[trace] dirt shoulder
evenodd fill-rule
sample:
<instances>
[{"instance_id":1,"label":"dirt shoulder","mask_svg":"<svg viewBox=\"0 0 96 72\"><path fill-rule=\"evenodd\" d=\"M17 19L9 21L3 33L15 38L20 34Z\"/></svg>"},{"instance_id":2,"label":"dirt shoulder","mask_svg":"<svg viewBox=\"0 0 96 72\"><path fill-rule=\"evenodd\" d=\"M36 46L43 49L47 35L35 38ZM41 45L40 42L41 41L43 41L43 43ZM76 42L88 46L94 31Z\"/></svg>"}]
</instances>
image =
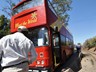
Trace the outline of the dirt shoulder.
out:
<instances>
[{"instance_id":1,"label":"dirt shoulder","mask_svg":"<svg viewBox=\"0 0 96 72\"><path fill-rule=\"evenodd\" d=\"M78 72L80 69L80 61L78 55L80 54L76 52L63 64L63 66L55 71L56 72Z\"/></svg>"},{"instance_id":2,"label":"dirt shoulder","mask_svg":"<svg viewBox=\"0 0 96 72\"><path fill-rule=\"evenodd\" d=\"M96 48L95 47L88 50L89 49L85 49L87 48L81 50L82 56L81 62L81 66L82 68L78 71L81 72L95 72L96 70Z\"/></svg>"},{"instance_id":3,"label":"dirt shoulder","mask_svg":"<svg viewBox=\"0 0 96 72\"><path fill-rule=\"evenodd\" d=\"M76 52L69 58L71 59L68 59L66 63L59 69L56 70L56 72L95 72L96 70L96 48L90 48L92 49L87 50L89 49L82 49L80 53Z\"/></svg>"}]
</instances>

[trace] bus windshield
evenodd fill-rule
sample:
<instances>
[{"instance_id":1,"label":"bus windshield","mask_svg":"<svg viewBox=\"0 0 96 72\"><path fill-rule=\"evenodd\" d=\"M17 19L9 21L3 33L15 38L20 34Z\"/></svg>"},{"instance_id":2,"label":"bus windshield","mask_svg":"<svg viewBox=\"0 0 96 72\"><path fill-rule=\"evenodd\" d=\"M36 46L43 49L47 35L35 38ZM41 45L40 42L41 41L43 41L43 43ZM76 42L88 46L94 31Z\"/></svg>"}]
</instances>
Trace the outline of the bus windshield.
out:
<instances>
[{"instance_id":1,"label":"bus windshield","mask_svg":"<svg viewBox=\"0 0 96 72\"><path fill-rule=\"evenodd\" d=\"M44 0L27 0L29 1L25 2L17 7L13 9L13 14L14 12L13 16L14 15L28 9L31 8L42 5L44 2Z\"/></svg>"},{"instance_id":2,"label":"bus windshield","mask_svg":"<svg viewBox=\"0 0 96 72\"><path fill-rule=\"evenodd\" d=\"M49 42L48 31L46 27L42 27L42 28L31 29L30 32L30 38L33 42L35 47L36 46L44 46L49 45Z\"/></svg>"}]
</instances>

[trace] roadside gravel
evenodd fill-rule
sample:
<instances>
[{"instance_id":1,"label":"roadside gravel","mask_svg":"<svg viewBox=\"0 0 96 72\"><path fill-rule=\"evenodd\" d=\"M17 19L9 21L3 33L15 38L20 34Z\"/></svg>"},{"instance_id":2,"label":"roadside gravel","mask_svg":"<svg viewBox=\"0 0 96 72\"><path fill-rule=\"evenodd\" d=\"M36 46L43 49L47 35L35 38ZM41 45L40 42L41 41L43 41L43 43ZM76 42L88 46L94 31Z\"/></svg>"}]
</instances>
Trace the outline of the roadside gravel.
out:
<instances>
[{"instance_id":1,"label":"roadside gravel","mask_svg":"<svg viewBox=\"0 0 96 72\"><path fill-rule=\"evenodd\" d=\"M81 68L82 66L81 70L77 71L80 72L96 72L96 53L95 48L90 48L92 49L87 50L89 49L82 49L81 52L83 55L81 62Z\"/></svg>"}]
</instances>

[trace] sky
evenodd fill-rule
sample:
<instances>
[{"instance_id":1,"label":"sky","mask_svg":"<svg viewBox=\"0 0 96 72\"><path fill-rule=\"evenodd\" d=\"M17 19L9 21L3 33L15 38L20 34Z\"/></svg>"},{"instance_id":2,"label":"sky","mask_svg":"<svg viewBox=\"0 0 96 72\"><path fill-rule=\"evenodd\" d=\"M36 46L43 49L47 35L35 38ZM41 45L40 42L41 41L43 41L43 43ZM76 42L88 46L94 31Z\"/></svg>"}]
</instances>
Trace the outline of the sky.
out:
<instances>
[{"instance_id":1,"label":"sky","mask_svg":"<svg viewBox=\"0 0 96 72\"><path fill-rule=\"evenodd\" d=\"M9 6L9 4L5 2L7 1L5 0L0 0L0 15L4 15L3 14L7 17L10 18L8 16L10 15L7 15L3 10L2 12L2 8L6 8L4 7ZM15 2L17 4L19 0L12 0L12 2Z\"/></svg>"},{"instance_id":2,"label":"sky","mask_svg":"<svg viewBox=\"0 0 96 72\"><path fill-rule=\"evenodd\" d=\"M83 44L85 41L85 40L93 37L96 36L96 30L95 32L96 24L96 0L71 0L73 1L71 5L72 9L73 10L69 11L70 18L68 27L73 36L74 40L75 45L76 44L79 43ZM4 6L7 4L2 0L2 3L0 0L1 5L0 3L0 9ZM5 14L0 10L0 15L3 14Z\"/></svg>"},{"instance_id":3,"label":"sky","mask_svg":"<svg viewBox=\"0 0 96 72\"><path fill-rule=\"evenodd\" d=\"M85 41L85 40L93 37L96 36L96 30L95 32L96 24L96 0L73 0L72 5L71 3L72 10L69 12L70 18L68 27L73 36L74 40L75 45L76 44L79 43L83 44Z\"/></svg>"}]
</instances>

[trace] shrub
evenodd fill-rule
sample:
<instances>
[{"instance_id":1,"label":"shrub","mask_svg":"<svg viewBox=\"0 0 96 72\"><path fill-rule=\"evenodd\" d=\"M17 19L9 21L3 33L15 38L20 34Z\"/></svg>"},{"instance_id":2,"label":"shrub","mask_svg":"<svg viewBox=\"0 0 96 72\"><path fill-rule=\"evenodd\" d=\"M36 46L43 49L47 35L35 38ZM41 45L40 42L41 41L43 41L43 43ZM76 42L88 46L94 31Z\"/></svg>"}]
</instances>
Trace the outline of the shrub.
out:
<instances>
[{"instance_id":1,"label":"shrub","mask_svg":"<svg viewBox=\"0 0 96 72\"><path fill-rule=\"evenodd\" d=\"M88 39L83 43L83 48L88 48L89 49L93 47L96 47L96 35L95 37Z\"/></svg>"}]
</instances>

